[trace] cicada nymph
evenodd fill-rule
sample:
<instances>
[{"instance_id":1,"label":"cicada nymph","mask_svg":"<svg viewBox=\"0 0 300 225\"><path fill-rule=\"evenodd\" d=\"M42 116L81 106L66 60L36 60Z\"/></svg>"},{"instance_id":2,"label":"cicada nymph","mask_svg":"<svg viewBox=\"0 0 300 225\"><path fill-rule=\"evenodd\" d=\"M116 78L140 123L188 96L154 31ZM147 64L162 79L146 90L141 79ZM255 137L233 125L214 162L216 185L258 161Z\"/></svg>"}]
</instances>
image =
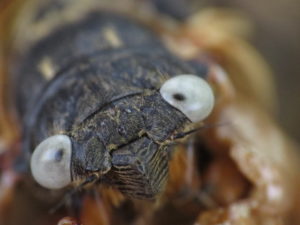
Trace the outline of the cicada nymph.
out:
<instances>
[{"instance_id":1,"label":"cicada nymph","mask_svg":"<svg viewBox=\"0 0 300 225\"><path fill-rule=\"evenodd\" d=\"M1 95L6 101L7 119L3 120L1 129L6 151L2 152L1 195L1 224L11 225L20 224L147 224L284 224L290 220L294 209L297 180L296 156L293 155L295 146L289 141L272 120L271 112L275 104L272 80L267 66L257 52L244 41L239 28L248 26L246 22L232 23L232 13L218 10L204 10L196 14L177 20L157 6L158 2L126 0L122 1L67 1L63 0L47 1L32 1L18 7L12 3L5 12L6 17L10 8L16 8L17 14L11 26L5 31L11 35L2 44L11 43L3 55L2 62L6 69L1 72L10 86ZM2 128L13 126L11 134Z\"/></svg>"}]
</instances>

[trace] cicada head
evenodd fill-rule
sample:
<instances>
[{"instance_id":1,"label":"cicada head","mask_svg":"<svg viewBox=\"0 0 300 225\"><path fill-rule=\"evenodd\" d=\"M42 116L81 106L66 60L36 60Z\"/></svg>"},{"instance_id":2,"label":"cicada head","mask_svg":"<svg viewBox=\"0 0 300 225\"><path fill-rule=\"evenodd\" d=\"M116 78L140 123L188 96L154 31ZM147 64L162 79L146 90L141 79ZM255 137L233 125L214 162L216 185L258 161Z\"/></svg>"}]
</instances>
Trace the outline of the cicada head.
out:
<instances>
[{"instance_id":1,"label":"cicada head","mask_svg":"<svg viewBox=\"0 0 300 225\"><path fill-rule=\"evenodd\" d=\"M107 102L99 107L92 113L82 119L67 132L49 137L42 141L35 149L31 158L31 170L36 181L46 188L59 189L72 184L80 184L93 177L92 181L115 186L122 192L129 196L136 198L153 198L162 191L168 176L168 163L172 156L172 149L178 138L184 137L190 129L194 129L211 113L214 103L214 96L210 85L200 75L186 74L180 74L178 68L178 74L171 74L167 69L162 76L156 66L156 75L149 69L134 65L135 67L140 68L138 76L135 70L128 65L127 71L132 71L132 79L127 81L119 73L116 81L120 79L125 83L123 87L119 86L122 94L113 97ZM118 87L112 84L112 92ZM135 60L136 65L140 60ZM104 78L102 85L106 82Z\"/></svg>"}]
</instances>

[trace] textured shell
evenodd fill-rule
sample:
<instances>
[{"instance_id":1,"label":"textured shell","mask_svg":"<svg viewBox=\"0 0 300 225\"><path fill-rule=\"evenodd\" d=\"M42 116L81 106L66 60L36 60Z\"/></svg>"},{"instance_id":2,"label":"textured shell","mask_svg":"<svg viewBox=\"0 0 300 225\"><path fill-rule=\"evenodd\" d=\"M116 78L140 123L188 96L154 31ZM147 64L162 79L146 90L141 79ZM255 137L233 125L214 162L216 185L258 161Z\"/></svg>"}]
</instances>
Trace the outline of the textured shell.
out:
<instances>
[{"instance_id":1,"label":"textured shell","mask_svg":"<svg viewBox=\"0 0 300 225\"><path fill-rule=\"evenodd\" d=\"M129 196L144 198L152 198L159 193L164 185L168 171L168 151L170 147L162 143L175 132L189 123L184 115L166 103L160 96L158 91L164 81L178 74L190 73L205 77L206 69L200 64L196 66L175 57L169 52L155 35L144 26L114 12L107 12L93 8L87 13L79 12L80 18L73 21L64 20L55 26L51 27L52 20L58 17L70 18L69 12L78 2L52 1L37 8L35 13L30 14L31 18L29 24L23 24L27 30L39 35L40 29L35 27L48 27L46 36L41 34L39 39L25 41L27 36L20 40L16 39L15 60L12 73L11 91L15 101L19 117L23 127L22 150L23 162L29 161L30 155L38 144L49 136L62 133L68 135L72 140L72 156L71 171L73 183L79 183L92 173L96 172L102 176L100 180L104 183L113 184ZM204 71L199 71L203 67Z\"/></svg>"},{"instance_id":2,"label":"textured shell","mask_svg":"<svg viewBox=\"0 0 300 225\"><path fill-rule=\"evenodd\" d=\"M271 113L274 103L272 81L268 68L257 52L242 39L237 33L230 32L236 29L229 29L223 14L218 20L218 11L205 11L198 14L182 25L172 21L171 29L168 22L158 25L157 20L161 15L155 13L143 4L138 4L134 1L126 1L125 7L121 4L116 4L112 1L103 1L102 7L107 7L114 11L122 12L139 21L157 29L157 36L163 36L165 43L174 54L187 59L203 60L203 50L218 59L218 63L224 68L227 73L220 73L219 68L213 66L213 62L208 60L212 65L209 80L214 83L217 94L217 107L209 122L218 126L199 134L199 139L196 148L179 147L170 165L170 175L166 191L161 197L159 201L154 203L129 201L118 191L111 189L100 189L97 198L86 196L83 205L81 212L77 214L84 225L101 224L127 224L133 222L140 224L203 224L207 225L222 224L290 224L298 218L297 213L292 214L296 207L297 190L299 186L298 157L295 152L296 145L289 140L272 119ZM17 39L14 45L16 50L31 46L36 40L47 35L48 29L43 29L44 25L37 24L25 37ZM58 212L52 216L48 216L47 212L29 207L32 202L31 198L27 196L19 206L28 209L23 212L33 212L43 220L42 224L54 224L61 218L67 215L66 212ZM17 136L8 119L1 118L1 132L12 131L4 137L7 143L15 140ZM209 165L199 167L199 158L195 157L200 152L202 157L208 149L209 154L215 156L210 160L201 163ZM87 9L79 6L71 10L70 20L81 20L75 15L83 15L79 11ZM217 190L199 197L199 189L203 190L203 184L208 184ZM11 183L1 183L2 193L12 192ZM57 26L62 19L54 16L48 27ZM25 27L33 21L22 16ZM7 199L1 195L0 204L2 208ZM73 219L62 219L60 225L67 220L71 224L75 223ZM19 33L28 33L20 28ZM9 173L5 172L6 177L11 177ZM244 88L243 84L247 84L249 88ZM129 217L123 218L124 212ZM195 198L201 201L195 203ZM36 36L29 35L36 32ZM10 194L20 193L16 191Z\"/></svg>"}]
</instances>

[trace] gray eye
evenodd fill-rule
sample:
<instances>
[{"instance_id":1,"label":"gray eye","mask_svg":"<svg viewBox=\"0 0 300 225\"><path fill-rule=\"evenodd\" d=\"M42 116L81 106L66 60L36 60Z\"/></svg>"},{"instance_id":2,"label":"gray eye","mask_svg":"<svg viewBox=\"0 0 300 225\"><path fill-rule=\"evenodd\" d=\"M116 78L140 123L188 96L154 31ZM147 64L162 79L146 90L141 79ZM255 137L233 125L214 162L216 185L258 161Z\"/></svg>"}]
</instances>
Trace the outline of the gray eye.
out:
<instances>
[{"instance_id":1,"label":"gray eye","mask_svg":"<svg viewBox=\"0 0 300 225\"><path fill-rule=\"evenodd\" d=\"M51 189L59 189L64 187L68 185L71 181L71 173L70 169L71 159L71 142L69 137L65 135L55 135L46 139L39 144L35 149L31 157L30 165L32 174L37 183L46 188Z\"/></svg>"},{"instance_id":2,"label":"gray eye","mask_svg":"<svg viewBox=\"0 0 300 225\"><path fill-rule=\"evenodd\" d=\"M183 113L193 122L197 122L202 120L206 118L211 112L213 108L214 104L214 97L213 92L209 84L203 79L195 75L186 74L176 76L166 81L161 87L160 92L165 101L167 101L169 104L178 109Z\"/></svg>"}]
</instances>

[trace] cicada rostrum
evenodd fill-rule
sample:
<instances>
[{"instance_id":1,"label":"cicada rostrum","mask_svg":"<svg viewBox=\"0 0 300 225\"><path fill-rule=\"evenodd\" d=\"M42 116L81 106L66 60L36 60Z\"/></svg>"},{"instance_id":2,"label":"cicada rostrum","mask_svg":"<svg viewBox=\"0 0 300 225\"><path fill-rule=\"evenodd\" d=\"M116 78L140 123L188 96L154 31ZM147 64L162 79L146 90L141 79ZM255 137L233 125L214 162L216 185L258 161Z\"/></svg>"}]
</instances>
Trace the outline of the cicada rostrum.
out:
<instances>
[{"instance_id":1,"label":"cicada rostrum","mask_svg":"<svg viewBox=\"0 0 300 225\"><path fill-rule=\"evenodd\" d=\"M182 16L179 9L171 13L164 8L171 3L155 1L116 0L112 1L49 0L33 1L9 3L3 11L2 31L10 38L3 39L2 78L8 85L2 92L3 107L2 138L3 143L0 204L1 223L6 225L69 224L99 225L120 224L282 224L291 218L296 184L295 159L290 150L293 146L276 127L266 112L272 108L273 96L272 82L267 67L254 49L249 46L227 20L226 13L212 10L207 10L193 16ZM15 16L7 26L3 21L11 15Z\"/></svg>"}]
</instances>

